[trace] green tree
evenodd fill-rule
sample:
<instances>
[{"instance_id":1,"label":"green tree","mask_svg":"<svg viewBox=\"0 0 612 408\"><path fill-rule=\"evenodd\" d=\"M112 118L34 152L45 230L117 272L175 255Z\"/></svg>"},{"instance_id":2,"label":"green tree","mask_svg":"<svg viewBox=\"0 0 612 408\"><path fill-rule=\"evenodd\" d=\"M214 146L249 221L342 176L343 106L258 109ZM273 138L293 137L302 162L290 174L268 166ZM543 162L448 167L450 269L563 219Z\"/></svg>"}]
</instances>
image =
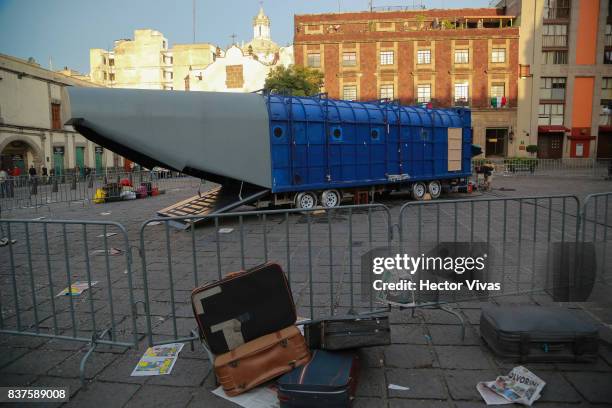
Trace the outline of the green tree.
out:
<instances>
[{"instance_id":1,"label":"green tree","mask_svg":"<svg viewBox=\"0 0 612 408\"><path fill-rule=\"evenodd\" d=\"M295 96L308 96L318 94L323 84L323 74L318 70L307 67L292 65L288 67L282 66L278 66L270 71L266 79L264 87L266 91L277 93L290 93Z\"/></svg>"}]
</instances>

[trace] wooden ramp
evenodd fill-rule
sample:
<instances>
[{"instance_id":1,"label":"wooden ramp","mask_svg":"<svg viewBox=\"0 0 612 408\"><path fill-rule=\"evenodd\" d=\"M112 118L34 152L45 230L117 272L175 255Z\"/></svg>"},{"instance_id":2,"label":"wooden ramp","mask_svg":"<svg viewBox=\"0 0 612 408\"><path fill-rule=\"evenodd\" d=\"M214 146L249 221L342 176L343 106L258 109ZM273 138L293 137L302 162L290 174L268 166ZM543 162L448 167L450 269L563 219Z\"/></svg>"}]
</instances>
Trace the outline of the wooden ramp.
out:
<instances>
[{"instance_id":1,"label":"wooden ramp","mask_svg":"<svg viewBox=\"0 0 612 408\"><path fill-rule=\"evenodd\" d=\"M270 190L260 187L246 184L241 187L240 185L219 186L205 192L172 205L157 212L158 216L169 217L186 217L203 216L230 211L231 210L250 203L268 194ZM169 222L171 226L181 229L187 229L204 219L190 219L186 220L174 219Z\"/></svg>"}]
</instances>

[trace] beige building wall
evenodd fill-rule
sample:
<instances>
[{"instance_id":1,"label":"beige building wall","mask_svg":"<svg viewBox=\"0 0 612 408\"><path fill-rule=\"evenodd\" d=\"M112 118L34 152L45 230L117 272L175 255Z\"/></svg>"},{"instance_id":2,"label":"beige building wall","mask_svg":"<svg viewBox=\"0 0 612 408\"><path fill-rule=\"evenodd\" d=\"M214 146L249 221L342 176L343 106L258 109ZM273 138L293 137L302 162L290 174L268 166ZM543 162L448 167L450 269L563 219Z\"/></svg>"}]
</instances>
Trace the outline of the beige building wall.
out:
<instances>
[{"instance_id":1,"label":"beige building wall","mask_svg":"<svg viewBox=\"0 0 612 408\"><path fill-rule=\"evenodd\" d=\"M529 74L519 78L518 91L517 137L529 144L538 144L540 91L544 78L566 78L563 118L562 126L566 129L562 138L562 157L574 157L576 152L571 141L577 130L574 121L576 105L574 101L576 78L592 77L594 81L590 127L590 134L593 138L584 157L596 157L597 149L597 138L600 132L599 125L599 118L602 107L600 102L601 98L602 78L612 76L612 65L603 63L606 24L609 19L608 1L590 0L571 0L567 34L567 64L545 64L542 56L543 46L543 33L545 25L558 24L554 19L544 20L545 0L507 0L500 3L507 6L506 13L520 15L519 64L524 67L528 66ZM599 9L597 21L586 22L597 26L595 64L577 64L577 50L582 45L578 43L578 32L585 23L580 23L580 13L585 11L583 5L596 5Z\"/></svg>"},{"instance_id":2,"label":"beige building wall","mask_svg":"<svg viewBox=\"0 0 612 408\"><path fill-rule=\"evenodd\" d=\"M214 61L216 46L206 43L200 43L198 44L177 44L172 47L173 63L173 86L174 90L185 90L185 79L189 76L192 71L204 69Z\"/></svg>"},{"instance_id":3,"label":"beige building wall","mask_svg":"<svg viewBox=\"0 0 612 408\"><path fill-rule=\"evenodd\" d=\"M2 158L2 165L6 168L12 166L14 156L22 156L26 168L33 164L40 175L43 164L50 170L54 165L54 147L64 151L62 160L65 171L72 169L76 163L76 147L84 147L84 165L95 169L95 151L97 146L79 134L70 126L63 125L69 117L70 111L65 90L66 86L80 86L84 87L99 86L92 83L41 68L38 64L33 64L17 58L0 54L0 138L0 154ZM107 150L102 149L103 167L122 166L122 159ZM54 114L53 105L59 105Z\"/></svg>"}]
</instances>

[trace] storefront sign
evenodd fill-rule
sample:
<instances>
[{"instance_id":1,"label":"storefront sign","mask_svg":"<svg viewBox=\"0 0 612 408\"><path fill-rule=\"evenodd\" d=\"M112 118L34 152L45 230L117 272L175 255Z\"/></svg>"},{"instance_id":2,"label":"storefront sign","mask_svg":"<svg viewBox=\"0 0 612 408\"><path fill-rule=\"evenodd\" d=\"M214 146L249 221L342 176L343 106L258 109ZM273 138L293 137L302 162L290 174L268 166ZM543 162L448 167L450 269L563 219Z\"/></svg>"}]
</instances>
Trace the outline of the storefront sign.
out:
<instances>
[{"instance_id":1,"label":"storefront sign","mask_svg":"<svg viewBox=\"0 0 612 408\"><path fill-rule=\"evenodd\" d=\"M95 149L95 153L98 154L103 154L103 149L104 151L103 147L99 146L96 146Z\"/></svg>"},{"instance_id":2,"label":"storefront sign","mask_svg":"<svg viewBox=\"0 0 612 408\"><path fill-rule=\"evenodd\" d=\"M59 154L64 155L64 146L54 146L53 149L53 153L55 154Z\"/></svg>"}]
</instances>

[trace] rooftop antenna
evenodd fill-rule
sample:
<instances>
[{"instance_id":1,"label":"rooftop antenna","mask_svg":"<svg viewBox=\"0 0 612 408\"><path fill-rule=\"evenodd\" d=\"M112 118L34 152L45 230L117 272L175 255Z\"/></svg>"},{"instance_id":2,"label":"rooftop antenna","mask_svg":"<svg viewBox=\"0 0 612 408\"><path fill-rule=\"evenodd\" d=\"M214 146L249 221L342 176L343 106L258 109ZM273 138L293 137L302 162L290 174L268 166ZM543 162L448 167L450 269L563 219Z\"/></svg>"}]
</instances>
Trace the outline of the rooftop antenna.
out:
<instances>
[{"instance_id":1,"label":"rooftop antenna","mask_svg":"<svg viewBox=\"0 0 612 408\"><path fill-rule=\"evenodd\" d=\"M369 11L372 12L373 10L373 0L369 0Z\"/></svg>"},{"instance_id":2,"label":"rooftop antenna","mask_svg":"<svg viewBox=\"0 0 612 408\"><path fill-rule=\"evenodd\" d=\"M230 45L234 45L235 43L235 41L237 36L234 32L232 35L229 36L232 38L232 44Z\"/></svg>"},{"instance_id":3,"label":"rooftop antenna","mask_svg":"<svg viewBox=\"0 0 612 408\"><path fill-rule=\"evenodd\" d=\"M196 41L196 0L192 0L192 14L193 34L193 43L197 42Z\"/></svg>"}]
</instances>

